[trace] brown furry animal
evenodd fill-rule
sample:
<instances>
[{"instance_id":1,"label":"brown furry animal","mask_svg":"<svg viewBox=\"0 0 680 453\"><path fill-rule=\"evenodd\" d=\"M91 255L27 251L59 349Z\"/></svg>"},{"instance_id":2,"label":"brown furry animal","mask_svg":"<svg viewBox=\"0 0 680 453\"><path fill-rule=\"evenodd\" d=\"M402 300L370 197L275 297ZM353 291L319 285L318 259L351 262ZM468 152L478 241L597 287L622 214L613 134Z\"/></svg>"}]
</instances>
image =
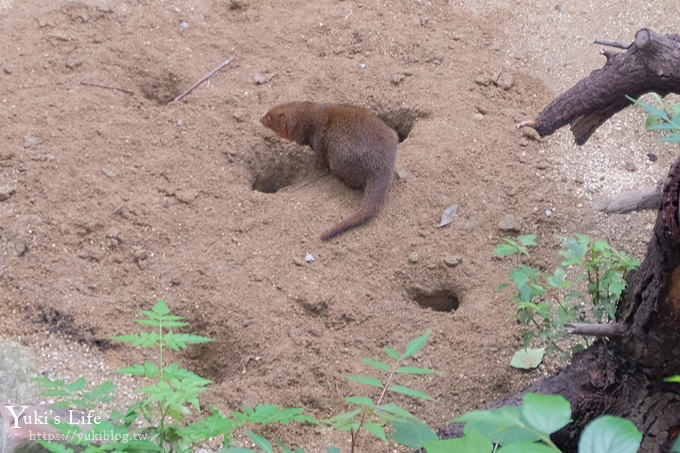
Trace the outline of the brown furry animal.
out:
<instances>
[{"instance_id":1,"label":"brown furry animal","mask_svg":"<svg viewBox=\"0 0 680 453\"><path fill-rule=\"evenodd\" d=\"M282 138L294 141L301 145L309 145L315 152L317 165L328 169L348 186L352 188L363 188L364 196L356 213L321 235L321 240L327 240L349 229L366 223L377 213L384 202L391 182L398 143L397 133L372 113L365 109L347 106L306 102L293 102L275 106L260 119L261 123L275 132Z\"/></svg>"}]
</instances>

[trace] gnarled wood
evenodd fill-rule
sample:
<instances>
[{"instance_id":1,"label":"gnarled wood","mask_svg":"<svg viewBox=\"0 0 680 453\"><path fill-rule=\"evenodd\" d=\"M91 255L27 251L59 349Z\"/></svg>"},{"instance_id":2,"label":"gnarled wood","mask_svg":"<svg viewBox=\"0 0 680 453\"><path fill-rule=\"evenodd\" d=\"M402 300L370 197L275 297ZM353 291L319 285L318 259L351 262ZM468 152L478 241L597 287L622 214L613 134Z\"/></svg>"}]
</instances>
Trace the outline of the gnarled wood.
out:
<instances>
[{"instance_id":1,"label":"gnarled wood","mask_svg":"<svg viewBox=\"0 0 680 453\"><path fill-rule=\"evenodd\" d=\"M603 52L607 59L603 68L595 71L551 102L534 120L521 124L532 127L543 137L551 134L564 125L571 124L571 129L577 144L583 145L596 129L609 118L630 104L625 95L636 98L648 92L655 92L663 96L671 92L680 92L680 35L661 35L645 28L637 32L634 41L625 52L618 53L609 51Z\"/></svg>"}]
</instances>

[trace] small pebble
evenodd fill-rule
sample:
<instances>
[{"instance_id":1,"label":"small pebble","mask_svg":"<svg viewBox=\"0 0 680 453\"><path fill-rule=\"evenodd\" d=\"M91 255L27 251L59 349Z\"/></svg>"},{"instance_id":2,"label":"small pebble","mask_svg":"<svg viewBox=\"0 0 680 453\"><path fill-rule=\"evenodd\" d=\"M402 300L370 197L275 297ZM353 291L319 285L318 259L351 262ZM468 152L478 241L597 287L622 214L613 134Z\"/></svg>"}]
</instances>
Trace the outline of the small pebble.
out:
<instances>
[{"instance_id":1,"label":"small pebble","mask_svg":"<svg viewBox=\"0 0 680 453\"><path fill-rule=\"evenodd\" d=\"M270 81L276 74L277 73L271 73L267 71L263 71L265 72L260 72L256 73L254 77L255 83L259 85L264 84Z\"/></svg>"},{"instance_id":2,"label":"small pebble","mask_svg":"<svg viewBox=\"0 0 680 453\"><path fill-rule=\"evenodd\" d=\"M445 264L449 267L456 267L461 261L460 257L453 255L446 255L443 260Z\"/></svg>"},{"instance_id":3,"label":"small pebble","mask_svg":"<svg viewBox=\"0 0 680 453\"><path fill-rule=\"evenodd\" d=\"M302 259L295 257L294 259L293 257L293 262L296 266L300 267L304 266L305 263L304 262Z\"/></svg>"},{"instance_id":4,"label":"small pebble","mask_svg":"<svg viewBox=\"0 0 680 453\"><path fill-rule=\"evenodd\" d=\"M653 153L648 153L647 155L650 161L652 162L656 162L658 159L657 155Z\"/></svg>"},{"instance_id":5,"label":"small pebble","mask_svg":"<svg viewBox=\"0 0 680 453\"><path fill-rule=\"evenodd\" d=\"M637 168L633 162L629 161L625 163L624 167L627 171L631 172L635 172L637 169Z\"/></svg>"},{"instance_id":6,"label":"small pebble","mask_svg":"<svg viewBox=\"0 0 680 453\"><path fill-rule=\"evenodd\" d=\"M484 115L481 113L477 112L473 114L473 119L479 121L484 119Z\"/></svg>"},{"instance_id":7,"label":"small pebble","mask_svg":"<svg viewBox=\"0 0 680 453\"><path fill-rule=\"evenodd\" d=\"M3 201L7 199L15 193L15 188L14 186L4 185L5 186L0 186L0 201Z\"/></svg>"},{"instance_id":8,"label":"small pebble","mask_svg":"<svg viewBox=\"0 0 680 453\"><path fill-rule=\"evenodd\" d=\"M511 88L513 86L514 82L512 75L506 72L502 72L498 77L495 82L497 86L501 87L502 89L507 90Z\"/></svg>"},{"instance_id":9,"label":"small pebble","mask_svg":"<svg viewBox=\"0 0 680 453\"><path fill-rule=\"evenodd\" d=\"M401 74L397 74L393 75L390 81L393 85L400 85L405 79L405 75L400 73Z\"/></svg>"},{"instance_id":10,"label":"small pebble","mask_svg":"<svg viewBox=\"0 0 680 453\"><path fill-rule=\"evenodd\" d=\"M115 170L107 167L103 167L102 170L102 171L107 177L112 178L116 177L118 174Z\"/></svg>"},{"instance_id":11,"label":"small pebble","mask_svg":"<svg viewBox=\"0 0 680 453\"><path fill-rule=\"evenodd\" d=\"M28 131L25 136L24 139L24 145L23 143L24 148L31 148L40 143L41 141L36 135L34 131Z\"/></svg>"},{"instance_id":12,"label":"small pebble","mask_svg":"<svg viewBox=\"0 0 680 453\"><path fill-rule=\"evenodd\" d=\"M481 73L476 76L474 80L476 84L484 86L488 86L492 83L491 78L485 73Z\"/></svg>"},{"instance_id":13,"label":"small pebble","mask_svg":"<svg viewBox=\"0 0 680 453\"><path fill-rule=\"evenodd\" d=\"M536 168L539 170L544 170L550 167L550 163L546 160L541 160L536 164Z\"/></svg>"},{"instance_id":14,"label":"small pebble","mask_svg":"<svg viewBox=\"0 0 680 453\"><path fill-rule=\"evenodd\" d=\"M552 210L548 209L546 211L545 209L545 214L548 218L549 217L552 215Z\"/></svg>"},{"instance_id":15,"label":"small pebble","mask_svg":"<svg viewBox=\"0 0 680 453\"><path fill-rule=\"evenodd\" d=\"M305 262L310 263L315 261L315 259L312 254L308 253L307 253L305 257Z\"/></svg>"},{"instance_id":16,"label":"small pebble","mask_svg":"<svg viewBox=\"0 0 680 453\"><path fill-rule=\"evenodd\" d=\"M184 21L180 22L180 29L188 29L189 27L189 26L188 22Z\"/></svg>"},{"instance_id":17,"label":"small pebble","mask_svg":"<svg viewBox=\"0 0 680 453\"><path fill-rule=\"evenodd\" d=\"M180 190L176 192L175 196L180 202L188 204L194 201L199 195L197 190L191 189L183 189L185 190Z\"/></svg>"},{"instance_id":18,"label":"small pebble","mask_svg":"<svg viewBox=\"0 0 680 453\"><path fill-rule=\"evenodd\" d=\"M241 111L236 111L232 113L232 117L238 122L243 122L247 120L248 116L245 112Z\"/></svg>"},{"instance_id":19,"label":"small pebble","mask_svg":"<svg viewBox=\"0 0 680 453\"><path fill-rule=\"evenodd\" d=\"M408 172L403 170L400 170L396 172L397 179L403 181L404 181L408 178L409 174Z\"/></svg>"},{"instance_id":20,"label":"small pebble","mask_svg":"<svg viewBox=\"0 0 680 453\"><path fill-rule=\"evenodd\" d=\"M417 253L416 252L412 252L408 257L408 262L411 264L415 264L419 261L419 257Z\"/></svg>"},{"instance_id":21,"label":"small pebble","mask_svg":"<svg viewBox=\"0 0 680 453\"><path fill-rule=\"evenodd\" d=\"M521 229L521 222L515 215L511 214L506 214L501 220L498 224L498 228L502 231L511 232L519 232Z\"/></svg>"}]
</instances>

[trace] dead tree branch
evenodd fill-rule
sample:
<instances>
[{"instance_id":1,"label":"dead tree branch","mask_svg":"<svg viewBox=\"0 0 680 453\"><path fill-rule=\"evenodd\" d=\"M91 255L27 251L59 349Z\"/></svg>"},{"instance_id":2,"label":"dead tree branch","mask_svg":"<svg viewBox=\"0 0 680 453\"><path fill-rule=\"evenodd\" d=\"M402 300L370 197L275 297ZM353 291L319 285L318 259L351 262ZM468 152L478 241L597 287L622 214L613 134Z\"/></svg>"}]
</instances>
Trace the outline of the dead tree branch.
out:
<instances>
[{"instance_id":1,"label":"dead tree branch","mask_svg":"<svg viewBox=\"0 0 680 453\"><path fill-rule=\"evenodd\" d=\"M543 137L549 135L566 124L570 124L576 143L580 145L584 144L598 127L616 113L630 104L625 95L636 98L648 92L655 92L663 96L671 92L680 92L680 35L660 35L651 30L644 28L636 33L634 40L624 53L607 53L607 61L602 69L596 70L559 96L539 113L535 120L525 122L521 125L532 127Z\"/></svg>"}]
</instances>

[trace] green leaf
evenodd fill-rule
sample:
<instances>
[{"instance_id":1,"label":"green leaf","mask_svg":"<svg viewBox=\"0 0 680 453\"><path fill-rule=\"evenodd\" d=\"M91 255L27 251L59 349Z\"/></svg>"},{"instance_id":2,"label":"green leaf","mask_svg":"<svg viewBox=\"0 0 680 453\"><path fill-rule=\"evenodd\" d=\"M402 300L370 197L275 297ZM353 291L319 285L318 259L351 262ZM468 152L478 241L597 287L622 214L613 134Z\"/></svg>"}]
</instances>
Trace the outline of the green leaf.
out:
<instances>
[{"instance_id":1,"label":"green leaf","mask_svg":"<svg viewBox=\"0 0 680 453\"><path fill-rule=\"evenodd\" d=\"M513 255L517 253L518 251L517 247L507 243L502 243L504 244L499 244L494 250L493 252L495 255L500 257L505 256Z\"/></svg>"},{"instance_id":2,"label":"green leaf","mask_svg":"<svg viewBox=\"0 0 680 453\"><path fill-rule=\"evenodd\" d=\"M193 344L197 344L214 341L212 339L205 337L194 335L188 334L184 334L169 332L164 337L165 344L172 349L176 351L180 349L186 349L188 345Z\"/></svg>"},{"instance_id":3,"label":"green leaf","mask_svg":"<svg viewBox=\"0 0 680 453\"><path fill-rule=\"evenodd\" d=\"M292 450L284 444L279 440L277 438L276 442L280 449L281 449L282 453L292 453Z\"/></svg>"},{"instance_id":4,"label":"green leaf","mask_svg":"<svg viewBox=\"0 0 680 453\"><path fill-rule=\"evenodd\" d=\"M664 378L664 381L667 382L676 383L680 383L680 375L676 375L670 377Z\"/></svg>"},{"instance_id":5,"label":"green leaf","mask_svg":"<svg viewBox=\"0 0 680 453\"><path fill-rule=\"evenodd\" d=\"M411 421L389 421L392 428L390 432L390 438L397 443L413 449L417 449L422 447L424 443L433 441L438 439L437 434L424 423L418 420L413 420Z\"/></svg>"},{"instance_id":6,"label":"green leaf","mask_svg":"<svg viewBox=\"0 0 680 453\"><path fill-rule=\"evenodd\" d=\"M326 453L341 453L341 450L338 448L337 447L325 446L324 448L326 449Z\"/></svg>"},{"instance_id":7,"label":"green leaf","mask_svg":"<svg viewBox=\"0 0 680 453\"><path fill-rule=\"evenodd\" d=\"M194 443L206 440L216 436L222 434L228 439L231 438L231 433L240 425L237 421L226 417L217 411L212 415L199 420L180 429L177 432L187 443Z\"/></svg>"},{"instance_id":8,"label":"green leaf","mask_svg":"<svg viewBox=\"0 0 680 453\"><path fill-rule=\"evenodd\" d=\"M158 377L159 373L158 367L153 363L147 360L142 364L136 364L132 366L119 369L114 372L121 374L125 374L143 376L150 378Z\"/></svg>"},{"instance_id":9,"label":"green leaf","mask_svg":"<svg viewBox=\"0 0 680 453\"><path fill-rule=\"evenodd\" d=\"M71 393L79 391L85 388L86 384L86 382L85 378L81 378L65 386L66 389Z\"/></svg>"},{"instance_id":10,"label":"green leaf","mask_svg":"<svg viewBox=\"0 0 680 453\"><path fill-rule=\"evenodd\" d=\"M168 307L163 299L160 299L154 306L152 309L153 312L161 316L166 315L170 313L170 311Z\"/></svg>"},{"instance_id":11,"label":"green leaf","mask_svg":"<svg viewBox=\"0 0 680 453\"><path fill-rule=\"evenodd\" d=\"M585 256L587 252L590 239L584 235L580 235L575 238L564 238L562 241L562 245L567 249L557 252L562 256L568 259L560 265L567 266L580 263Z\"/></svg>"},{"instance_id":12,"label":"green leaf","mask_svg":"<svg viewBox=\"0 0 680 453\"><path fill-rule=\"evenodd\" d=\"M645 123L647 130L654 131L662 130L660 131L676 130L680 127L674 123L660 122L659 118L648 116L646 123Z\"/></svg>"},{"instance_id":13,"label":"green leaf","mask_svg":"<svg viewBox=\"0 0 680 453\"><path fill-rule=\"evenodd\" d=\"M395 370L395 372L421 375L430 374L436 374L437 372L436 370L424 368L416 367L400 367Z\"/></svg>"},{"instance_id":14,"label":"green leaf","mask_svg":"<svg viewBox=\"0 0 680 453\"><path fill-rule=\"evenodd\" d=\"M115 341L127 342L135 346L149 347L156 345L160 339L158 332L154 331L150 332L143 332L137 335L124 335L111 338Z\"/></svg>"},{"instance_id":15,"label":"green leaf","mask_svg":"<svg viewBox=\"0 0 680 453\"><path fill-rule=\"evenodd\" d=\"M592 421L584 428L579 441L578 453L636 453L641 443L642 436L633 423L629 420L613 416L601 416Z\"/></svg>"},{"instance_id":16,"label":"green leaf","mask_svg":"<svg viewBox=\"0 0 680 453\"><path fill-rule=\"evenodd\" d=\"M347 379L353 382L376 387L380 388L384 387L383 386L382 382L376 378L372 377L364 376L353 376L349 375L351 376L346 376Z\"/></svg>"},{"instance_id":17,"label":"green leaf","mask_svg":"<svg viewBox=\"0 0 680 453\"><path fill-rule=\"evenodd\" d=\"M74 451L73 449L69 448L62 444L48 441L38 441L39 444L46 450L53 453L73 453Z\"/></svg>"},{"instance_id":18,"label":"green leaf","mask_svg":"<svg viewBox=\"0 0 680 453\"><path fill-rule=\"evenodd\" d=\"M387 440L384 429L383 428L380 424L376 423L366 423L364 426L370 433L382 440L385 441Z\"/></svg>"},{"instance_id":19,"label":"green leaf","mask_svg":"<svg viewBox=\"0 0 680 453\"><path fill-rule=\"evenodd\" d=\"M67 397L71 395L71 394L72 393L67 390L63 389L52 389L54 390L49 390L41 393L42 396L57 397Z\"/></svg>"},{"instance_id":20,"label":"green leaf","mask_svg":"<svg viewBox=\"0 0 680 453\"><path fill-rule=\"evenodd\" d=\"M529 234L527 235L522 235L518 236L517 240L522 244L526 246L537 246L536 239L536 234Z\"/></svg>"},{"instance_id":21,"label":"green leaf","mask_svg":"<svg viewBox=\"0 0 680 453\"><path fill-rule=\"evenodd\" d=\"M626 95L626 98L631 102L641 107L650 115L661 118L665 120L670 121L670 119L666 111L657 108L643 102L630 97Z\"/></svg>"},{"instance_id":22,"label":"green leaf","mask_svg":"<svg viewBox=\"0 0 680 453\"><path fill-rule=\"evenodd\" d=\"M434 401L434 399L428 395L424 393L418 391L405 386L397 385L393 385L387 388L393 392L407 395L413 397L427 400Z\"/></svg>"},{"instance_id":23,"label":"green leaf","mask_svg":"<svg viewBox=\"0 0 680 453\"><path fill-rule=\"evenodd\" d=\"M40 376L42 377L35 377L34 380L38 385L44 389L60 388L64 387L65 384L63 380L53 380Z\"/></svg>"},{"instance_id":24,"label":"green leaf","mask_svg":"<svg viewBox=\"0 0 680 453\"><path fill-rule=\"evenodd\" d=\"M381 361L377 361L370 359L362 358L361 361L365 364L383 371L388 371L388 373L391 369L391 367L386 363Z\"/></svg>"},{"instance_id":25,"label":"green leaf","mask_svg":"<svg viewBox=\"0 0 680 453\"><path fill-rule=\"evenodd\" d=\"M510 444L499 449L497 453L561 453L561 450L541 443L532 442L524 441L519 442L514 442Z\"/></svg>"},{"instance_id":26,"label":"green leaf","mask_svg":"<svg viewBox=\"0 0 680 453\"><path fill-rule=\"evenodd\" d=\"M559 289L565 288L574 284L566 280L566 274L565 270L561 267L557 267L554 272L552 276L546 277L546 281L553 287Z\"/></svg>"},{"instance_id":27,"label":"green leaf","mask_svg":"<svg viewBox=\"0 0 680 453\"><path fill-rule=\"evenodd\" d=\"M374 404L371 398L360 396L350 396L345 398L346 401L353 404L368 406L372 407L375 405Z\"/></svg>"},{"instance_id":28,"label":"green leaf","mask_svg":"<svg viewBox=\"0 0 680 453\"><path fill-rule=\"evenodd\" d=\"M268 440L261 436L249 430L244 430L245 433L256 445L267 453L273 453L273 446Z\"/></svg>"},{"instance_id":29,"label":"green leaf","mask_svg":"<svg viewBox=\"0 0 680 453\"><path fill-rule=\"evenodd\" d=\"M671 453L680 453L680 437L678 437L675 442L672 448Z\"/></svg>"},{"instance_id":30,"label":"green leaf","mask_svg":"<svg viewBox=\"0 0 680 453\"><path fill-rule=\"evenodd\" d=\"M406 358L410 357L416 354L423 348L427 341L431 333L431 330L429 330L421 336L414 339L407 344L405 352L403 357Z\"/></svg>"},{"instance_id":31,"label":"green leaf","mask_svg":"<svg viewBox=\"0 0 680 453\"><path fill-rule=\"evenodd\" d=\"M674 133L660 138L660 141L663 142L671 143L680 142L680 133Z\"/></svg>"},{"instance_id":32,"label":"green leaf","mask_svg":"<svg viewBox=\"0 0 680 453\"><path fill-rule=\"evenodd\" d=\"M339 431L344 431L355 430L359 428L359 422L354 418L363 411L361 409L357 409L346 413L339 414L325 421L328 424L332 426L334 430Z\"/></svg>"},{"instance_id":33,"label":"green leaf","mask_svg":"<svg viewBox=\"0 0 680 453\"><path fill-rule=\"evenodd\" d=\"M537 280L538 275L538 271L532 267L526 266L522 266L519 268L511 268L511 279L515 285L519 288L526 285L528 282Z\"/></svg>"},{"instance_id":34,"label":"green leaf","mask_svg":"<svg viewBox=\"0 0 680 453\"><path fill-rule=\"evenodd\" d=\"M528 441L532 442L540 439L540 436L535 433L524 428L520 420L520 407L502 407L496 410L488 411L477 410L469 412L455 419L454 422L467 422L463 430L466 434L474 430L478 431L485 437L495 443L506 444L519 441Z\"/></svg>"},{"instance_id":35,"label":"green leaf","mask_svg":"<svg viewBox=\"0 0 680 453\"><path fill-rule=\"evenodd\" d=\"M537 367L541 362L543 358L545 352L545 348L540 348L536 349L530 348L524 348L517 351L513 356L511 362L511 366L515 368L522 369L532 369Z\"/></svg>"},{"instance_id":36,"label":"green leaf","mask_svg":"<svg viewBox=\"0 0 680 453\"><path fill-rule=\"evenodd\" d=\"M401 358L402 354L399 352L393 349L388 346L384 346L384 350L389 357L393 359L398 360Z\"/></svg>"},{"instance_id":37,"label":"green leaf","mask_svg":"<svg viewBox=\"0 0 680 453\"><path fill-rule=\"evenodd\" d=\"M160 324L160 326L166 329L171 328L176 328L183 327L189 324L185 322L172 320L163 318L158 320L151 320L143 319L134 321L140 324L150 326L158 328Z\"/></svg>"},{"instance_id":38,"label":"green leaf","mask_svg":"<svg viewBox=\"0 0 680 453\"><path fill-rule=\"evenodd\" d=\"M412 419L417 419L411 413L404 409L393 403L388 403L377 407L380 410L393 415L401 418Z\"/></svg>"},{"instance_id":39,"label":"green leaf","mask_svg":"<svg viewBox=\"0 0 680 453\"><path fill-rule=\"evenodd\" d=\"M493 444L480 433L473 430L466 434L462 438L439 440L425 443L424 447L427 453L490 453L493 449Z\"/></svg>"},{"instance_id":40,"label":"green leaf","mask_svg":"<svg viewBox=\"0 0 680 453\"><path fill-rule=\"evenodd\" d=\"M569 423L571 415L571 409L570 404L566 399L559 395L547 395L531 393L524 394L520 418L526 425L538 431L549 435L557 431Z\"/></svg>"},{"instance_id":41,"label":"green leaf","mask_svg":"<svg viewBox=\"0 0 680 453\"><path fill-rule=\"evenodd\" d=\"M114 392L116 388L115 384L111 381L107 381L93 388L89 392L84 392L82 396L84 399L92 401L107 402L113 399L112 393Z\"/></svg>"}]
</instances>

